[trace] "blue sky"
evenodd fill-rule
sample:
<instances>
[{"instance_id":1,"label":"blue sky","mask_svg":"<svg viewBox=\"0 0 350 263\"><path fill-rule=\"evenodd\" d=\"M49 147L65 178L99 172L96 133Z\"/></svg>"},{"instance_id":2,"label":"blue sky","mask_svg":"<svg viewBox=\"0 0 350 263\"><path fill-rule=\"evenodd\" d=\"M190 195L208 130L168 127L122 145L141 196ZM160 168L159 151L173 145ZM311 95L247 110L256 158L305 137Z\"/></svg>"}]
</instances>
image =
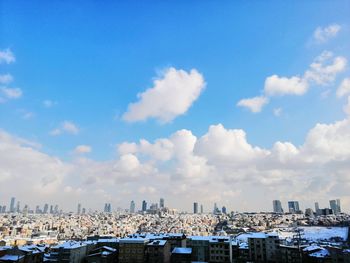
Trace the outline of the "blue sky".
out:
<instances>
[{"instance_id":1,"label":"blue sky","mask_svg":"<svg viewBox=\"0 0 350 263\"><path fill-rule=\"evenodd\" d=\"M0 1L0 50L10 50L15 57L15 63L0 63L0 74L11 74L14 80L9 84L12 88L20 88L23 94L18 99L9 99L0 104L0 128L8 134L41 144L39 151L68 163L77 157L72 153L78 145L86 145L92 148L85 158L99 162L118 160L121 154L116 149L123 142L138 142L141 138L152 142L158 138L166 138L180 129L188 129L198 138L206 134L210 125L222 124L226 129L241 129L245 131L250 144L265 149L271 149L276 141L290 142L297 147L303 145L308 132L318 123L331 123L346 118L343 108L347 97L338 98L335 94L343 79L350 75L347 66L335 73L334 79L323 84L312 83L302 95L268 95L264 88L265 79L275 74L281 77L303 76L313 61L325 51L333 52L332 58L339 57L346 58L350 54L349 37L349 1L223 1L129 1L85 1L70 3L63 1L38 2L32 1ZM128 122L123 117L131 103L138 103L137 94L154 87L154 78L162 79L169 68L189 72L193 68L204 78L205 86L182 114L165 123L157 118ZM244 107L236 106L240 100L258 96L268 97L269 103L255 113ZM318 27L322 30L336 24L340 29L325 40L317 40L314 35ZM62 124L67 121L73 124L77 131L62 132ZM52 102L49 108L44 106L44 100ZM60 129L61 134L53 136L52 131Z\"/></svg>"}]
</instances>

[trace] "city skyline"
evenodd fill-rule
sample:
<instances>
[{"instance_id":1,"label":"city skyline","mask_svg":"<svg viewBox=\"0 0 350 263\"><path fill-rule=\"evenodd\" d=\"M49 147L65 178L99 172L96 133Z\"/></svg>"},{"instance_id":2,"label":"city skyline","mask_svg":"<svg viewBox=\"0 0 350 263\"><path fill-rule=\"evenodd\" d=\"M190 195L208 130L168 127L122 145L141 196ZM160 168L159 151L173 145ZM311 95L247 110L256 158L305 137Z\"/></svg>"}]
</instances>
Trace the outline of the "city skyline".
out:
<instances>
[{"instance_id":1,"label":"city skyline","mask_svg":"<svg viewBox=\"0 0 350 263\"><path fill-rule=\"evenodd\" d=\"M215 202L229 211L271 211L271 201L280 199L286 212L288 201L297 200L303 209L315 207L314 201L322 208L331 205L337 210L337 199L341 200L344 213L350 211L350 72L348 63L350 51L350 19L348 13L350 3L346 1L252 3L224 1L220 4L195 1L135 3L122 2L98 3L90 0L85 4L62 2L49 3L8 1L0 3L0 202L14 211L18 203L8 201L12 196L35 209L37 204L53 203L65 210L77 211L77 204L93 209L116 207L130 208L132 199L137 208L145 199L147 208L159 204L185 211L193 211L193 203L198 201L197 212L202 204L205 211L211 211Z\"/></svg>"}]
</instances>

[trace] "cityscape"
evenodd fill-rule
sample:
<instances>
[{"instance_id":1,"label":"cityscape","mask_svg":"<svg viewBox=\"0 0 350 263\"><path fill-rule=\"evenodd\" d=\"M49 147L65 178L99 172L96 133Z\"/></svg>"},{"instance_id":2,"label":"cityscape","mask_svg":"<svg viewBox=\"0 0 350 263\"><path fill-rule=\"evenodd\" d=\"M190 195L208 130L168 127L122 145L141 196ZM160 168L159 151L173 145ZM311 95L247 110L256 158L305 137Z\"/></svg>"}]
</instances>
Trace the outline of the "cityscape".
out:
<instances>
[{"instance_id":1,"label":"cityscape","mask_svg":"<svg viewBox=\"0 0 350 263\"><path fill-rule=\"evenodd\" d=\"M50 1L0 0L0 263L350 263L350 0L283 1L225 0L116 0Z\"/></svg>"}]
</instances>

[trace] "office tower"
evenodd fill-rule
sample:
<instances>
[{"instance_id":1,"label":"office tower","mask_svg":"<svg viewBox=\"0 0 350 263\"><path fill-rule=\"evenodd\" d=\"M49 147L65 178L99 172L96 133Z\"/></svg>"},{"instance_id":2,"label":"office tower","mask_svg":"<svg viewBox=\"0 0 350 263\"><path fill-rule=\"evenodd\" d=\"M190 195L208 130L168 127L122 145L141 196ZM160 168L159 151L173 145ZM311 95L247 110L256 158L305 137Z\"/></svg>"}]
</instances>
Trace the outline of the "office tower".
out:
<instances>
[{"instance_id":1,"label":"office tower","mask_svg":"<svg viewBox=\"0 0 350 263\"><path fill-rule=\"evenodd\" d=\"M15 197L12 197L10 203L10 212L13 213L15 212Z\"/></svg>"},{"instance_id":2,"label":"office tower","mask_svg":"<svg viewBox=\"0 0 350 263\"><path fill-rule=\"evenodd\" d=\"M147 209L147 202L144 200L143 199L142 206L142 210L144 213Z\"/></svg>"},{"instance_id":3,"label":"office tower","mask_svg":"<svg viewBox=\"0 0 350 263\"><path fill-rule=\"evenodd\" d=\"M20 213L20 203L21 202L17 201L16 209L15 209L17 213Z\"/></svg>"},{"instance_id":4,"label":"office tower","mask_svg":"<svg viewBox=\"0 0 350 263\"><path fill-rule=\"evenodd\" d=\"M28 214L29 209L28 205L25 205L23 209L23 216L25 216L25 218Z\"/></svg>"},{"instance_id":5,"label":"office tower","mask_svg":"<svg viewBox=\"0 0 350 263\"><path fill-rule=\"evenodd\" d=\"M44 206L43 213L46 214L48 213L48 206L49 208L48 204L45 204Z\"/></svg>"},{"instance_id":6,"label":"office tower","mask_svg":"<svg viewBox=\"0 0 350 263\"><path fill-rule=\"evenodd\" d=\"M216 214L218 210L217 204L215 202L214 205L213 214Z\"/></svg>"},{"instance_id":7,"label":"office tower","mask_svg":"<svg viewBox=\"0 0 350 263\"><path fill-rule=\"evenodd\" d=\"M335 199L337 200L330 200L329 203L330 203L330 207L332 210L334 214L339 214L341 212L340 203L340 199Z\"/></svg>"},{"instance_id":8,"label":"office tower","mask_svg":"<svg viewBox=\"0 0 350 263\"><path fill-rule=\"evenodd\" d=\"M164 198L160 198L160 208L164 208L165 207L164 204Z\"/></svg>"},{"instance_id":9,"label":"office tower","mask_svg":"<svg viewBox=\"0 0 350 263\"><path fill-rule=\"evenodd\" d=\"M2 213L2 206L0 204L0 213Z\"/></svg>"},{"instance_id":10,"label":"office tower","mask_svg":"<svg viewBox=\"0 0 350 263\"><path fill-rule=\"evenodd\" d=\"M55 205L54 209L54 213L57 214L59 213L59 209L58 205Z\"/></svg>"},{"instance_id":11,"label":"office tower","mask_svg":"<svg viewBox=\"0 0 350 263\"><path fill-rule=\"evenodd\" d=\"M82 204L78 203L77 210L77 214L80 215L81 213L81 205Z\"/></svg>"},{"instance_id":12,"label":"office tower","mask_svg":"<svg viewBox=\"0 0 350 263\"><path fill-rule=\"evenodd\" d=\"M50 205L50 214L53 214L54 213L53 206L54 205Z\"/></svg>"},{"instance_id":13,"label":"office tower","mask_svg":"<svg viewBox=\"0 0 350 263\"><path fill-rule=\"evenodd\" d=\"M283 213L283 210L282 205L280 200L273 200L273 212L278 213Z\"/></svg>"},{"instance_id":14,"label":"office tower","mask_svg":"<svg viewBox=\"0 0 350 263\"><path fill-rule=\"evenodd\" d=\"M223 214L226 214L227 212L227 210L225 206L223 206L221 211L222 211Z\"/></svg>"},{"instance_id":15,"label":"office tower","mask_svg":"<svg viewBox=\"0 0 350 263\"><path fill-rule=\"evenodd\" d=\"M203 214L203 205L201 203L200 209L200 213Z\"/></svg>"},{"instance_id":16,"label":"office tower","mask_svg":"<svg viewBox=\"0 0 350 263\"><path fill-rule=\"evenodd\" d=\"M41 206L37 205L35 211L36 214L40 214L41 210L40 212L40 207Z\"/></svg>"},{"instance_id":17,"label":"office tower","mask_svg":"<svg viewBox=\"0 0 350 263\"><path fill-rule=\"evenodd\" d=\"M5 204L2 208L2 213L6 213L6 206Z\"/></svg>"},{"instance_id":18,"label":"office tower","mask_svg":"<svg viewBox=\"0 0 350 263\"><path fill-rule=\"evenodd\" d=\"M290 214L291 213L295 213L299 211L300 211L299 204L299 202L297 201L288 201L288 206Z\"/></svg>"},{"instance_id":19,"label":"office tower","mask_svg":"<svg viewBox=\"0 0 350 263\"><path fill-rule=\"evenodd\" d=\"M319 203L317 202L315 202L315 212L317 213L320 208L319 207Z\"/></svg>"},{"instance_id":20,"label":"office tower","mask_svg":"<svg viewBox=\"0 0 350 263\"><path fill-rule=\"evenodd\" d=\"M196 214L198 213L198 203L196 202L194 202L193 207L193 213Z\"/></svg>"},{"instance_id":21,"label":"office tower","mask_svg":"<svg viewBox=\"0 0 350 263\"><path fill-rule=\"evenodd\" d=\"M130 204L130 213L135 213L135 202L132 200Z\"/></svg>"},{"instance_id":22,"label":"office tower","mask_svg":"<svg viewBox=\"0 0 350 263\"><path fill-rule=\"evenodd\" d=\"M83 215L86 214L86 209L84 208L82 208L82 213Z\"/></svg>"}]
</instances>

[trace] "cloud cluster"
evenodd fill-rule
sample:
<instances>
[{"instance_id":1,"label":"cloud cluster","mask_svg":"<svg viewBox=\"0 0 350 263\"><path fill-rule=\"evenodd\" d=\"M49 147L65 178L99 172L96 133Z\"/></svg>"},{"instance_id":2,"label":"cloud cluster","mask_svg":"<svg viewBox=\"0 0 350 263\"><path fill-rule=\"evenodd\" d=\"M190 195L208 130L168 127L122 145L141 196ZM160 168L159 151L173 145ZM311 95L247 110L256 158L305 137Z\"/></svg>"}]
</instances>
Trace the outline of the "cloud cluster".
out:
<instances>
[{"instance_id":1,"label":"cloud cluster","mask_svg":"<svg viewBox=\"0 0 350 263\"><path fill-rule=\"evenodd\" d=\"M9 64L14 63L16 59L15 58L14 54L13 53L10 49L6 49L4 50L0 50L0 64L5 63L5 64Z\"/></svg>"},{"instance_id":2,"label":"cloud cluster","mask_svg":"<svg viewBox=\"0 0 350 263\"><path fill-rule=\"evenodd\" d=\"M183 70L178 70L172 67L165 70L162 75L154 80L153 87L137 95L140 101L129 104L127 112L123 114L123 119L129 122L134 122L146 120L149 118L154 118L163 123L170 122L178 116L186 113L193 103L199 96L205 87L205 82L203 77L196 69L192 69L189 73Z\"/></svg>"},{"instance_id":3,"label":"cloud cluster","mask_svg":"<svg viewBox=\"0 0 350 263\"><path fill-rule=\"evenodd\" d=\"M299 96L303 95L307 92L311 85L317 85L326 86L333 83L339 73L343 72L346 68L347 62L347 58L340 56L334 56L333 52L325 51L318 56L317 56L302 76L282 77L275 75L270 76L266 78L263 93L263 95L258 97L242 99L236 105L247 108L254 113L261 112L263 106L267 104L270 97L278 96L293 95ZM348 85L345 81L344 86ZM343 91L346 88L342 88Z\"/></svg>"},{"instance_id":4,"label":"cloud cluster","mask_svg":"<svg viewBox=\"0 0 350 263\"><path fill-rule=\"evenodd\" d=\"M253 210L260 206L262 210L270 210L270 201L277 198L284 200L291 198L300 200L303 204L311 206L314 199L325 203L328 198L340 197L345 205L350 205L348 190L350 186L350 118L328 124L318 124L309 131L303 144L295 145L290 142L276 141L270 149L253 145L249 142L246 132L240 129L229 129L220 124L210 126L205 134L196 137L190 130L179 130L165 138L158 138L152 142L142 139L137 142L124 142L118 145L118 158L107 161L97 161L78 155L73 155L71 161L64 161L41 152L40 147L35 144L11 135L3 131L0 132L0 180L6 196L11 196L17 193L19 198L40 202L40 200L54 200L63 206L74 209L73 200L83 200L94 208L99 208L108 200L112 200L114 204L127 207L131 199L140 202L144 199L156 201L160 196L165 197L169 205L183 209L190 209L192 201L198 201L204 204L206 209L210 210L213 202L222 203L236 210ZM87 153L91 151L91 146L80 145L74 150L78 153ZM31 196L33 191L37 193L36 197Z\"/></svg>"},{"instance_id":5,"label":"cloud cluster","mask_svg":"<svg viewBox=\"0 0 350 263\"><path fill-rule=\"evenodd\" d=\"M341 26L337 24L332 24L325 27L317 27L313 34L313 38L316 43L324 43L331 39L332 38L336 37L340 30L341 30Z\"/></svg>"},{"instance_id":6,"label":"cloud cluster","mask_svg":"<svg viewBox=\"0 0 350 263\"><path fill-rule=\"evenodd\" d=\"M76 124L70 121L63 121L58 128L52 130L49 134L53 136L57 136L65 133L69 134L76 135L80 132L80 130Z\"/></svg>"},{"instance_id":7,"label":"cloud cluster","mask_svg":"<svg viewBox=\"0 0 350 263\"><path fill-rule=\"evenodd\" d=\"M8 73L4 74L0 74L0 103L4 103L8 100L16 99L20 98L23 94L22 90L19 88L14 88L8 87L9 83L10 85L14 79L12 75ZM10 49L6 49L4 50L0 50L0 64L4 63L6 64L10 64L14 62L15 62L15 57L11 50Z\"/></svg>"}]
</instances>

